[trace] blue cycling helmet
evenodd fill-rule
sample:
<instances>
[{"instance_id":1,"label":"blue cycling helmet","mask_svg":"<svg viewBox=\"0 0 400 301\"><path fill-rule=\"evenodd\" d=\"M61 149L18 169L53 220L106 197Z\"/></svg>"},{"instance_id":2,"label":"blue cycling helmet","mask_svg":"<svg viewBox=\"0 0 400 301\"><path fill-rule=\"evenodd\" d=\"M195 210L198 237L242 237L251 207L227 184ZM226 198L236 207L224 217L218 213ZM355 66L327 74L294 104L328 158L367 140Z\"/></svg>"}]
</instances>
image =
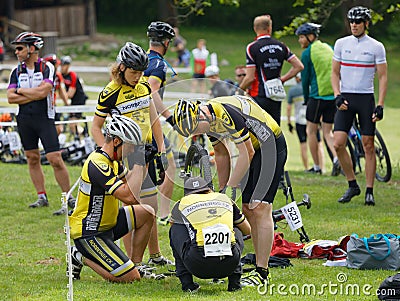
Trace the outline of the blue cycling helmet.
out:
<instances>
[{"instance_id":1,"label":"blue cycling helmet","mask_svg":"<svg viewBox=\"0 0 400 301\"><path fill-rule=\"evenodd\" d=\"M303 35L314 34L317 38L319 35L321 25L314 23L305 23L298 27L295 33L297 36L299 35Z\"/></svg>"}]
</instances>

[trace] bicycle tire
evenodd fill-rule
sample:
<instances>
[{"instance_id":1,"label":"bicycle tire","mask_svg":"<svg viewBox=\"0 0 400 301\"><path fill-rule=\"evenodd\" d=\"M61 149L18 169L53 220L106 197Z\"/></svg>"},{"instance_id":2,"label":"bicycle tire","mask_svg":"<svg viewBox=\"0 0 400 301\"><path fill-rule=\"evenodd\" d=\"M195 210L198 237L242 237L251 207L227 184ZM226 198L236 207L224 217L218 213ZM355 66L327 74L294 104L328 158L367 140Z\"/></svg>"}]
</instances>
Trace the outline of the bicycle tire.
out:
<instances>
[{"instance_id":1,"label":"bicycle tire","mask_svg":"<svg viewBox=\"0 0 400 301\"><path fill-rule=\"evenodd\" d=\"M212 179L211 164L210 166L209 156L207 150L203 148L198 144L192 144L189 148L186 155L184 169L185 176L185 180L190 177L199 176L203 178L207 182L210 189L214 190Z\"/></svg>"},{"instance_id":2,"label":"bicycle tire","mask_svg":"<svg viewBox=\"0 0 400 301\"><path fill-rule=\"evenodd\" d=\"M376 165L376 174L375 176L378 181L383 182L387 182L391 179L392 171L391 163L389 154L385 143L382 136L378 130L376 128L375 134L374 145L375 143Z\"/></svg>"}]
</instances>

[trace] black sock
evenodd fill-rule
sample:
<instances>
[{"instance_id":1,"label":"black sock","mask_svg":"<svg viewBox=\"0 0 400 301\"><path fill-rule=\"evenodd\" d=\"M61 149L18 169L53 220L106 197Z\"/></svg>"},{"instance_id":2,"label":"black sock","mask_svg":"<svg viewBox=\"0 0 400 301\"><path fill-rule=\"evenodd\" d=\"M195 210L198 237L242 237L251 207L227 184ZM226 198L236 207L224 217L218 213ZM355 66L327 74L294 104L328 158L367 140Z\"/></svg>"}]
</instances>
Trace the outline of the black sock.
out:
<instances>
[{"instance_id":1,"label":"black sock","mask_svg":"<svg viewBox=\"0 0 400 301\"><path fill-rule=\"evenodd\" d=\"M372 194L373 196L373 187L367 187L366 190L366 194Z\"/></svg>"},{"instance_id":2,"label":"black sock","mask_svg":"<svg viewBox=\"0 0 400 301\"><path fill-rule=\"evenodd\" d=\"M269 272L268 268L258 267L257 265L256 270L260 275L262 278L267 279L269 274Z\"/></svg>"},{"instance_id":3,"label":"black sock","mask_svg":"<svg viewBox=\"0 0 400 301\"><path fill-rule=\"evenodd\" d=\"M348 181L349 188L350 187L354 188L358 187L358 185L356 181L357 180L351 180L353 181Z\"/></svg>"}]
</instances>

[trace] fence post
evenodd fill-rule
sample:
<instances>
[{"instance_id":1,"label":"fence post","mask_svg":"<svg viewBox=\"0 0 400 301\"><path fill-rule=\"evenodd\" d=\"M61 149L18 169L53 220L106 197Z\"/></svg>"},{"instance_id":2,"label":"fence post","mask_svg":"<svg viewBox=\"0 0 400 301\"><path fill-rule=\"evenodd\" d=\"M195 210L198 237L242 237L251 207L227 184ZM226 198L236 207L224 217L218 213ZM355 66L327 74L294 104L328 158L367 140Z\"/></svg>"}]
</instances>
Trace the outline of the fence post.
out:
<instances>
[{"instance_id":1,"label":"fence post","mask_svg":"<svg viewBox=\"0 0 400 301\"><path fill-rule=\"evenodd\" d=\"M43 37L44 45L41 50L40 53L41 56L52 53L56 54L57 52L57 42L58 32L49 31L47 32L38 32L38 34L39 34Z\"/></svg>"}]
</instances>

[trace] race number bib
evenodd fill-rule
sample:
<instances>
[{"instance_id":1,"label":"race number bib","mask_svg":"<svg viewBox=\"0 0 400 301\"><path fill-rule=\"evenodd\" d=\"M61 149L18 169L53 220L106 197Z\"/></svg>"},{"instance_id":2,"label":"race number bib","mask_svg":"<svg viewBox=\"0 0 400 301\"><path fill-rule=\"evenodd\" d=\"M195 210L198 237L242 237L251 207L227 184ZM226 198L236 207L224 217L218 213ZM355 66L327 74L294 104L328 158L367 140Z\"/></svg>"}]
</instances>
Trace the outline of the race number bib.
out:
<instances>
[{"instance_id":1,"label":"race number bib","mask_svg":"<svg viewBox=\"0 0 400 301\"><path fill-rule=\"evenodd\" d=\"M296 203L296 202L293 201L285 206L281 209L286 219L291 230L294 231L302 227L302 225L303 227L301 214Z\"/></svg>"},{"instance_id":2,"label":"race number bib","mask_svg":"<svg viewBox=\"0 0 400 301\"><path fill-rule=\"evenodd\" d=\"M264 84L266 95L269 98L276 101L283 101L286 97L286 93L281 80L278 78L274 78L276 79L267 80Z\"/></svg>"},{"instance_id":3,"label":"race number bib","mask_svg":"<svg viewBox=\"0 0 400 301\"><path fill-rule=\"evenodd\" d=\"M231 236L232 234L228 226L223 224L215 224L217 225L210 226L202 229L204 241L204 253L205 257L216 256L232 256L231 243Z\"/></svg>"}]
</instances>

